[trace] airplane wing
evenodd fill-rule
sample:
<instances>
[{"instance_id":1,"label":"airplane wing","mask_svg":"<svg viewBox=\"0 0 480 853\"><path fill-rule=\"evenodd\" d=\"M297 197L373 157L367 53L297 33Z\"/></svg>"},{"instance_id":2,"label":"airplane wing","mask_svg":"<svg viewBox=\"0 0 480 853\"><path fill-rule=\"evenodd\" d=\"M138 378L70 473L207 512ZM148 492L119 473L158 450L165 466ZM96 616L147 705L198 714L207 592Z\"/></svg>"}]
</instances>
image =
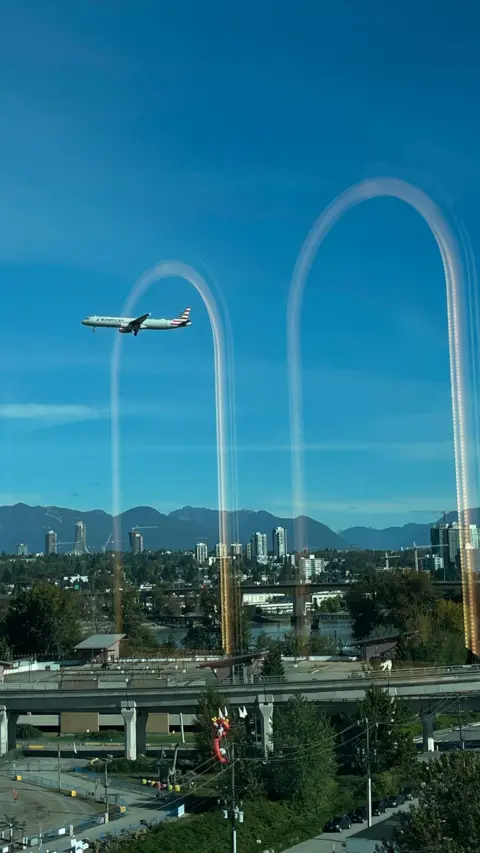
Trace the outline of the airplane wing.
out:
<instances>
[{"instance_id":1,"label":"airplane wing","mask_svg":"<svg viewBox=\"0 0 480 853\"><path fill-rule=\"evenodd\" d=\"M133 330L139 330L142 324L150 315L149 313L145 314L140 316L141 317L136 318L128 323L127 328L129 328Z\"/></svg>"}]
</instances>

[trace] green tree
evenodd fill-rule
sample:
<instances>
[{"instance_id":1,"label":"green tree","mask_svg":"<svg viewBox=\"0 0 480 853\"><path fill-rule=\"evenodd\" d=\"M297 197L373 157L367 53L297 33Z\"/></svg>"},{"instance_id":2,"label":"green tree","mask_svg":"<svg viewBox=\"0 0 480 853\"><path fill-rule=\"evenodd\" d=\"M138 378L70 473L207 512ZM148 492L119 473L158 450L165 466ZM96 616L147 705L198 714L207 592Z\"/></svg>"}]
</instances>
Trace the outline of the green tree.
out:
<instances>
[{"instance_id":1,"label":"green tree","mask_svg":"<svg viewBox=\"0 0 480 853\"><path fill-rule=\"evenodd\" d=\"M379 597L380 591L380 584L379 577L375 572L371 572L362 580L353 585L348 591L346 597L346 603L352 617L354 637L358 639L368 637L371 633L383 620L382 605Z\"/></svg>"},{"instance_id":2,"label":"green tree","mask_svg":"<svg viewBox=\"0 0 480 853\"><path fill-rule=\"evenodd\" d=\"M127 588L123 590L122 601L123 630L126 635L126 641L131 648L156 648L158 645L156 638L151 629L145 623L145 617L143 609L137 598L137 594L135 590Z\"/></svg>"},{"instance_id":3,"label":"green tree","mask_svg":"<svg viewBox=\"0 0 480 853\"><path fill-rule=\"evenodd\" d=\"M271 782L273 794L282 799L293 801L300 810L312 807L320 810L332 804L335 788L334 780L336 769L336 763L334 755L335 737L334 731L327 718L314 703L310 702L301 696L294 696L284 706L274 709L273 728L273 753L271 763Z\"/></svg>"},{"instance_id":4,"label":"green tree","mask_svg":"<svg viewBox=\"0 0 480 853\"><path fill-rule=\"evenodd\" d=\"M51 584L42 582L37 584L31 589L21 593L10 605L5 617L5 630L7 643L15 655L33 655L58 658L70 653L79 640L81 635L75 603L73 594L66 592Z\"/></svg>"},{"instance_id":5,"label":"green tree","mask_svg":"<svg viewBox=\"0 0 480 853\"><path fill-rule=\"evenodd\" d=\"M364 727L365 737L359 740L359 760L366 761L366 725L364 721L368 719L372 765L374 770L381 772L396 768L403 778L413 780L417 770L417 756L409 724L411 720L408 710L402 700L390 696L387 690L373 683L365 692L365 699L358 704L358 715L360 725Z\"/></svg>"},{"instance_id":6,"label":"green tree","mask_svg":"<svg viewBox=\"0 0 480 853\"><path fill-rule=\"evenodd\" d=\"M220 650L221 642L221 635L220 628L213 625L208 625L190 626L183 641L184 648L192 650L213 651Z\"/></svg>"},{"instance_id":7,"label":"green tree","mask_svg":"<svg viewBox=\"0 0 480 853\"><path fill-rule=\"evenodd\" d=\"M274 646L268 652L263 661L261 672L262 677L267 678L271 678L275 677L281 680L283 680L285 676L285 671L281 651L278 646Z\"/></svg>"},{"instance_id":8,"label":"green tree","mask_svg":"<svg viewBox=\"0 0 480 853\"><path fill-rule=\"evenodd\" d=\"M477 853L480 849L480 757L477 752L457 751L443 754L439 759L425 765L423 771L425 784L420 788L418 806L413 806L404 818L393 842L383 844L380 849L384 853Z\"/></svg>"}]
</instances>

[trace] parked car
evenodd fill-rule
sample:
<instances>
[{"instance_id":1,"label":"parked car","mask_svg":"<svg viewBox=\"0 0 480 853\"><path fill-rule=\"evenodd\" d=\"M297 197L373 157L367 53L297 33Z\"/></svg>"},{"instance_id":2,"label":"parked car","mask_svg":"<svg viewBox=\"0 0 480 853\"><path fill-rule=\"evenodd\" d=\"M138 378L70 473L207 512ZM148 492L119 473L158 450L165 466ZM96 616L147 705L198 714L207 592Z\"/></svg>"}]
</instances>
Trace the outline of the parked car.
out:
<instances>
[{"instance_id":1,"label":"parked car","mask_svg":"<svg viewBox=\"0 0 480 853\"><path fill-rule=\"evenodd\" d=\"M373 801L372 806L372 816L378 816L386 812L386 805L384 799Z\"/></svg>"},{"instance_id":2,"label":"parked car","mask_svg":"<svg viewBox=\"0 0 480 853\"><path fill-rule=\"evenodd\" d=\"M390 795L392 796L387 798L386 803L387 808L396 808L401 805L405 803L406 799L403 794Z\"/></svg>"},{"instance_id":3,"label":"parked car","mask_svg":"<svg viewBox=\"0 0 480 853\"><path fill-rule=\"evenodd\" d=\"M351 820L350 815L344 815L335 817L326 823L324 829L325 832L340 832L346 829L350 829L352 824Z\"/></svg>"},{"instance_id":4,"label":"parked car","mask_svg":"<svg viewBox=\"0 0 480 853\"><path fill-rule=\"evenodd\" d=\"M352 823L361 823L365 822L368 818L368 812L367 807L363 806L355 809L350 815Z\"/></svg>"}]
</instances>

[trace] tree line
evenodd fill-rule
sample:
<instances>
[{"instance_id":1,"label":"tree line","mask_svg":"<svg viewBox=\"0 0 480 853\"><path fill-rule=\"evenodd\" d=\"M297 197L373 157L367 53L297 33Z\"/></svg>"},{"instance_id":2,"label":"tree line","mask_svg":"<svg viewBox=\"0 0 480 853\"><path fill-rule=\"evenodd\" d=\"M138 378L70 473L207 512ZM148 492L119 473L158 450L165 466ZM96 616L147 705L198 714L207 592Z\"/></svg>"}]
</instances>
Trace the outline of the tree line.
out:
<instances>
[{"instance_id":1,"label":"tree line","mask_svg":"<svg viewBox=\"0 0 480 853\"><path fill-rule=\"evenodd\" d=\"M282 850L321 832L325 821L337 814L346 812L366 802L366 783L365 768L367 741L365 719L369 719L373 794L376 799L397 791L404 784L419 784L421 771L413 742L411 723L412 716L400 700L391 697L379 687L373 686L366 691L365 698L350 716L329 716L314 703L299 695L274 709L272 742L266 759L259 748L253 710L242 720L234 712L228 738L230 757L233 742L235 766L223 768L212 761L212 717L225 707L226 697L210 686L200 695L196 720L196 762L199 768L198 785L199 795L210 797L213 810L195 817L195 803L188 818L155 828L141 840L142 853L153 853L160 848L165 853L209 851L223 853L230 849L230 822L222 819L221 808L230 809L233 771L235 776L236 801L244 812L244 822L238 825L238 853L252 853L260 848ZM137 841L116 841L109 845L110 853L141 853Z\"/></svg>"},{"instance_id":2,"label":"tree line","mask_svg":"<svg viewBox=\"0 0 480 853\"><path fill-rule=\"evenodd\" d=\"M394 633L402 635L394 653L397 660L405 662L434 662L439 665L462 664L467 662L467 652L465 648L463 610L462 601L446 600L440 597L429 576L425 572L406 571L389 572L369 572L347 591L346 603L352 618L353 634L356 639L377 638Z\"/></svg>"}]
</instances>

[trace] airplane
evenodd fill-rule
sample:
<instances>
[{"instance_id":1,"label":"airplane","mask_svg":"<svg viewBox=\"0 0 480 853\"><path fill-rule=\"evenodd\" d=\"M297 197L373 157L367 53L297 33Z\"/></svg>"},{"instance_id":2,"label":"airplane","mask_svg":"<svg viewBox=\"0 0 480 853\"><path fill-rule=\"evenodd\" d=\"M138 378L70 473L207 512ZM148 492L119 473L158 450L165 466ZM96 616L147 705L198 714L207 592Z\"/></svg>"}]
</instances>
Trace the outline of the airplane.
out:
<instances>
[{"instance_id":1,"label":"airplane","mask_svg":"<svg viewBox=\"0 0 480 853\"><path fill-rule=\"evenodd\" d=\"M98 327L109 327L118 328L120 334L128 334L132 333L135 337L140 330L166 330L179 328L191 325L189 318L191 307L187 307L177 318L171 319L148 319L151 315L147 313L136 318L118 317L109 317L93 315L85 318L82 322L83 325L93 327L93 332Z\"/></svg>"}]
</instances>

